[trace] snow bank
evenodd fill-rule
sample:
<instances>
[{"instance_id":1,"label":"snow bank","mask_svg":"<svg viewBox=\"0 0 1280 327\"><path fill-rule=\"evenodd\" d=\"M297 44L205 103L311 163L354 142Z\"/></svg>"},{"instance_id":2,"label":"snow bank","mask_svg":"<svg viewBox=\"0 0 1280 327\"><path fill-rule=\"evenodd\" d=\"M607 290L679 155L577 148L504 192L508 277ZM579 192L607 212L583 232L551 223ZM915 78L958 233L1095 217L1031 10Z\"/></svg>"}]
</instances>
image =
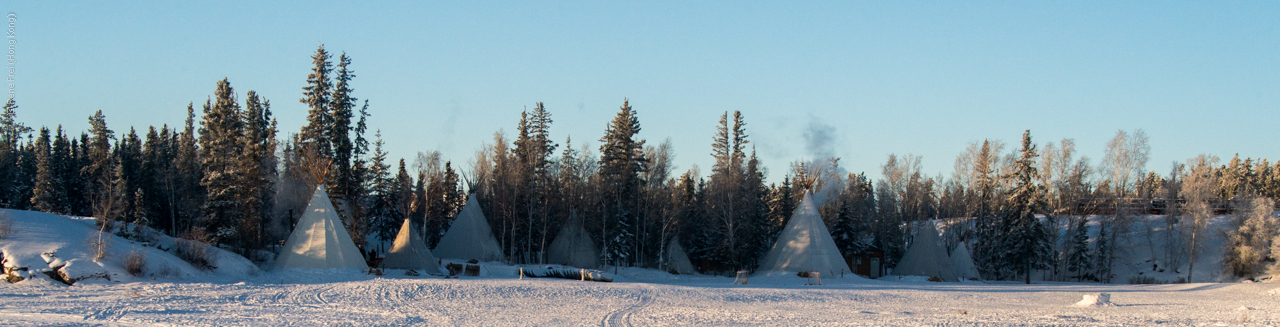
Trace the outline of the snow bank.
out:
<instances>
[{"instance_id":1,"label":"snow bank","mask_svg":"<svg viewBox=\"0 0 1280 327\"><path fill-rule=\"evenodd\" d=\"M1082 300L1074 304L1074 306L1081 307L1115 306L1110 300L1111 295L1108 293L1092 293L1090 294L1085 294L1082 296Z\"/></svg>"},{"instance_id":2,"label":"snow bank","mask_svg":"<svg viewBox=\"0 0 1280 327\"><path fill-rule=\"evenodd\" d=\"M174 248L174 239L143 227L143 232L151 235L155 242L143 243L135 242L109 233L102 235L107 244L105 259L94 260L95 252L92 243L98 239L98 230L94 225L94 218L70 217L47 213L21 210L0 209L0 215L9 215L15 232L0 240L0 253L5 257L3 265L10 274L25 279L49 279L51 272L68 281L95 280L121 282L167 278L227 278L238 279L258 273L258 268L250 261L238 255L224 250L213 248L212 252L216 257L216 269L208 272L199 270L165 250ZM125 267L125 261L132 252L145 257L141 276L129 275ZM45 281L34 281L23 285L41 284Z\"/></svg>"}]
</instances>

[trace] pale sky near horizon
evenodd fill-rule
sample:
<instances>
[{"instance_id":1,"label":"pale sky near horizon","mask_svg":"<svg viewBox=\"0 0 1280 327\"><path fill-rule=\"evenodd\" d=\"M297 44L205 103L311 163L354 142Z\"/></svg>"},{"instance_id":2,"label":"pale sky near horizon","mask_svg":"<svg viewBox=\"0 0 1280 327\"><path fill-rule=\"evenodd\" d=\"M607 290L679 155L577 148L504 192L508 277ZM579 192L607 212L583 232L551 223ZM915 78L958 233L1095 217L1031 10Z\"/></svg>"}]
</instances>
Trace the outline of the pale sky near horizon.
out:
<instances>
[{"instance_id":1,"label":"pale sky near horizon","mask_svg":"<svg viewBox=\"0 0 1280 327\"><path fill-rule=\"evenodd\" d=\"M370 100L370 130L380 130L392 157L411 159L417 151L437 150L462 168L497 130L514 131L521 111L541 100L553 114L552 134L560 145L570 135L576 148L586 143L594 148L625 97L638 112L644 139L654 145L670 137L676 153L677 174L697 164L706 175L711 165L711 140L721 113L740 109L745 114L749 139L770 171L769 182L779 182L792 161L828 155L840 156L843 168L877 178L888 153L922 155L925 174L950 176L955 158L968 143L986 138L1004 140L1013 149L1026 128L1038 144L1073 137L1079 152L1097 164L1106 143L1118 130L1146 130L1152 150L1147 169L1167 174L1170 164L1203 153L1280 160L1280 63L1280 2L853 2L656 2L636 3L563 2L349 3L300 4L277 2L207 3L156 1L125 3L5 2L0 11L12 13L15 89L19 119L30 126L64 126L78 135L94 110L104 110L109 126L122 135L133 125L142 135L148 125L182 125L189 101L199 105L213 93L215 82L226 76L240 96L252 89L269 99L283 133L295 133L305 121L306 106L298 102L317 45L353 57L355 97Z\"/></svg>"}]
</instances>

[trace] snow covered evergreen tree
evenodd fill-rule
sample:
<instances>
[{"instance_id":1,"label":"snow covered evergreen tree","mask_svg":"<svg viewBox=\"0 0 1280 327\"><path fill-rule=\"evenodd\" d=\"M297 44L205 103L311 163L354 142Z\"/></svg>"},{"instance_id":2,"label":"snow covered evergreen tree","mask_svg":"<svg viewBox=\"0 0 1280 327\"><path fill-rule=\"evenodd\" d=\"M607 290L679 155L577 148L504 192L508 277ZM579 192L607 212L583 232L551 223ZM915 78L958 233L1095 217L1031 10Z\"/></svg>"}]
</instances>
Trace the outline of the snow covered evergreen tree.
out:
<instances>
[{"instance_id":1,"label":"snow covered evergreen tree","mask_svg":"<svg viewBox=\"0 0 1280 327\"><path fill-rule=\"evenodd\" d=\"M1002 234L1002 261L1009 269L1025 276L1025 283L1030 284L1030 274L1035 269L1048 269L1051 257L1051 245L1047 230L1035 215L1044 212L1046 206L1041 187L1036 183L1039 178L1036 163L1037 154L1035 144L1031 142L1029 130L1023 134L1019 157L1013 165L1012 178L1015 185L1008 195L1007 206L1003 210L1001 226Z\"/></svg>"},{"instance_id":2,"label":"snow covered evergreen tree","mask_svg":"<svg viewBox=\"0 0 1280 327\"><path fill-rule=\"evenodd\" d=\"M217 83L214 99L206 103L200 131L200 159L204 174L200 184L207 191L203 207L199 226L212 236L212 240L216 245L233 241L242 236L237 234L237 226L245 216L243 199L246 192L242 176L243 145L240 139L242 131L241 108L228 81L224 78Z\"/></svg>"},{"instance_id":3,"label":"snow covered evergreen tree","mask_svg":"<svg viewBox=\"0 0 1280 327\"><path fill-rule=\"evenodd\" d=\"M277 173L277 160L275 155L276 141L276 122L271 113L269 101L260 97L255 91L247 91L244 110L240 111L241 132L238 138L238 147L242 150L242 154L234 164L239 173L239 179L243 192L238 195L239 211L243 214L243 218L236 227L239 238L239 245L243 252L247 254L266 245L266 227L272 219L275 190L274 186Z\"/></svg>"}]
</instances>

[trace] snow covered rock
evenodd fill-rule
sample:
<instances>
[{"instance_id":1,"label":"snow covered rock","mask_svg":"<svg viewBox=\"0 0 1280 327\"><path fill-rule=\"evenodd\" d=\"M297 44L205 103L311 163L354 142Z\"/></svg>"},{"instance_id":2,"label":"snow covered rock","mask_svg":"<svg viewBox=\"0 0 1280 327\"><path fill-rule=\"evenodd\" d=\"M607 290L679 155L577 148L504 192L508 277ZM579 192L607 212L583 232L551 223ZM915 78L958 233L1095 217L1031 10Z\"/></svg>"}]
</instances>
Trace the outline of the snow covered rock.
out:
<instances>
[{"instance_id":1,"label":"snow covered rock","mask_svg":"<svg viewBox=\"0 0 1280 327\"><path fill-rule=\"evenodd\" d=\"M1085 294L1082 296L1082 300L1074 304L1074 306L1081 307L1088 307L1111 306L1115 306L1110 300L1110 293L1092 293L1090 294Z\"/></svg>"},{"instance_id":2,"label":"snow covered rock","mask_svg":"<svg viewBox=\"0 0 1280 327\"><path fill-rule=\"evenodd\" d=\"M219 266L208 272L196 268L165 250L174 248L174 239L157 233L151 243L139 243L108 233L103 235L106 245L106 256L95 261L96 253L90 242L98 239L98 228L94 226L94 218L64 216L41 212L5 209L0 209L0 214L8 215L11 219L15 232L0 241L0 253L4 258L4 271L12 276L27 280L34 278L54 280L69 284L85 280L124 282L155 278L209 276L240 278L256 274L258 269L252 262L231 252L211 247L212 254L219 258ZM127 254L134 252L145 255L141 276L133 277L126 269ZM21 282L18 278L9 278L13 282Z\"/></svg>"}]
</instances>

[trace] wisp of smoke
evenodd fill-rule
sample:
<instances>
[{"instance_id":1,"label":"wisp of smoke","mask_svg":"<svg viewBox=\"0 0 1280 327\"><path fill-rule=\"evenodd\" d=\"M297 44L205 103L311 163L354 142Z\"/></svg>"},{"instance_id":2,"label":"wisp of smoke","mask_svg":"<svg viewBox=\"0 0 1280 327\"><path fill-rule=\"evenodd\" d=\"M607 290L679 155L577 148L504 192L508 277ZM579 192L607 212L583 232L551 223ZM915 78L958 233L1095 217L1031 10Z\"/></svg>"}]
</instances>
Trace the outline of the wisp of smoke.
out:
<instances>
[{"instance_id":1,"label":"wisp of smoke","mask_svg":"<svg viewBox=\"0 0 1280 327\"><path fill-rule=\"evenodd\" d=\"M809 157L817 160L821 160L834 157L834 151L835 127L824 123L817 117L811 115L808 127L803 133L803 137L806 143L806 150Z\"/></svg>"},{"instance_id":2,"label":"wisp of smoke","mask_svg":"<svg viewBox=\"0 0 1280 327\"><path fill-rule=\"evenodd\" d=\"M810 115L810 120L807 128L802 135L805 141L806 153L811 159L805 164L812 174L819 176L818 189L812 190L814 199L818 205L823 205L828 201L835 198L843 187L843 177L848 173L834 161L835 156L834 145L836 128L821 121L818 117Z\"/></svg>"}]
</instances>

